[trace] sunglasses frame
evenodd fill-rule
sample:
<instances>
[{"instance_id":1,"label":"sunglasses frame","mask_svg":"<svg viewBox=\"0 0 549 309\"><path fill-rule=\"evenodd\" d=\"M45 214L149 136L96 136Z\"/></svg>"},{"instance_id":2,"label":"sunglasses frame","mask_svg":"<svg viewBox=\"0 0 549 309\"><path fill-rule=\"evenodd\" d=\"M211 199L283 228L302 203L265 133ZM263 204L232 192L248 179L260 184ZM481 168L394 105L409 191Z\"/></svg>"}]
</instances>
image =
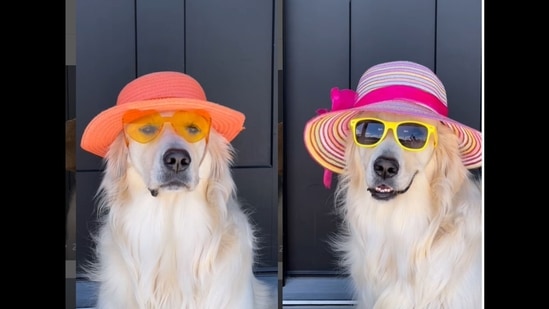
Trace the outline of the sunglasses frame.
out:
<instances>
[{"instance_id":1,"label":"sunglasses frame","mask_svg":"<svg viewBox=\"0 0 549 309\"><path fill-rule=\"evenodd\" d=\"M437 131L435 126L419 121L412 120L398 121L397 122L391 121L386 121L378 118L370 117L363 117L359 118L355 118L350 120L350 126L354 141L357 146L367 148L373 148L380 144L384 140L387 135L389 130L392 130L394 138L399 146L404 149L409 151L413 151L417 152L422 151L427 147L430 138L433 136L434 140L434 146L436 146L438 142L438 136ZM427 130L427 134L424 145L419 148L411 148L407 147L400 142L397 131L398 126L403 124L412 124L424 126ZM384 130L381 136L378 141L374 143L369 145L363 144L358 142L356 131L356 126L361 122L366 120L370 120L378 122L384 125Z\"/></svg>"},{"instance_id":2,"label":"sunglasses frame","mask_svg":"<svg viewBox=\"0 0 549 309\"><path fill-rule=\"evenodd\" d=\"M159 136L163 130L166 123L170 123L175 133L183 138L190 143L194 143L204 139L208 140L211 127L211 117L209 113L203 110L197 110L177 110L170 116L162 116L161 111L151 110L129 110L125 112L122 119L125 135L130 137L131 139L144 144L151 142ZM180 130L173 122L177 114L182 112L195 114L203 118L207 123L206 131L203 137L195 140L190 140L185 134L181 134ZM151 116L161 118L163 121L157 133L148 140L140 140L135 138L128 130L128 126L132 125L136 121L146 117L150 117Z\"/></svg>"}]
</instances>

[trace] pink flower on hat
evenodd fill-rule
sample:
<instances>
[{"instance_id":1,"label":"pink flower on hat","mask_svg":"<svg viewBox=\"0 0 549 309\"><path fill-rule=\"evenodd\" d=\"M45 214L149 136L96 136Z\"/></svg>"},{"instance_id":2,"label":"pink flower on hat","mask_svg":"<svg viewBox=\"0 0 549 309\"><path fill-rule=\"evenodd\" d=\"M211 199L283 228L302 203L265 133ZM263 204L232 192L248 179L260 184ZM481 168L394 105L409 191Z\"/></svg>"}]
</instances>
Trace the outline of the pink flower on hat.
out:
<instances>
[{"instance_id":1,"label":"pink flower on hat","mask_svg":"<svg viewBox=\"0 0 549 309\"><path fill-rule=\"evenodd\" d=\"M330 92L332 103L332 109L330 110L323 108L316 111L318 115L331 111L343 110L351 108L354 106L357 99L357 93L350 89L345 89L341 90L337 87L333 87ZM324 171L323 182L326 188L330 188L332 179L332 172L326 168Z\"/></svg>"}]
</instances>

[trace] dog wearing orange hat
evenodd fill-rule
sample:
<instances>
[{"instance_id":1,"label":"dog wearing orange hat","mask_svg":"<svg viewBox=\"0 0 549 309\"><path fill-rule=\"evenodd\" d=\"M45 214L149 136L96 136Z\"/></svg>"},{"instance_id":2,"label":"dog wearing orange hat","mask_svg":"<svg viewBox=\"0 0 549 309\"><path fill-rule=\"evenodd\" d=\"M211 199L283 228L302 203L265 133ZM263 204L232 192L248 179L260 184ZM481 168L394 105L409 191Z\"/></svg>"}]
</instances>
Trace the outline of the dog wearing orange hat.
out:
<instances>
[{"instance_id":1,"label":"dog wearing orange hat","mask_svg":"<svg viewBox=\"0 0 549 309\"><path fill-rule=\"evenodd\" d=\"M201 86L193 77L179 72L163 71L144 75L130 82L122 89L114 106L98 114L87 126L82 136L81 148L103 158L105 163L104 175L98 191L98 209L101 216L101 226L94 237L96 244L96 260L90 264L88 271L90 279L98 282L97 309L139 308L250 309L277 308L273 290L253 275L256 245L256 230L237 201L235 184L230 169L234 156L234 150L230 143L244 128L245 114L222 105L208 101Z\"/></svg>"},{"instance_id":2,"label":"dog wearing orange hat","mask_svg":"<svg viewBox=\"0 0 549 309\"><path fill-rule=\"evenodd\" d=\"M435 309L450 308L473 309L482 307L482 198L480 182L469 171L482 166L482 140L480 132L449 118L446 94L443 84L431 70L424 66L410 61L393 61L372 66L361 76L356 90L333 88L331 92L332 110L322 110L305 125L304 142L311 157L325 169L324 184L330 188L333 173L339 174L335 195L337 209L343 220L342 227L332 246L340 256L341 264L352 280L358 309L391 309L398 308Z\"/></svg>"}]
</instances>

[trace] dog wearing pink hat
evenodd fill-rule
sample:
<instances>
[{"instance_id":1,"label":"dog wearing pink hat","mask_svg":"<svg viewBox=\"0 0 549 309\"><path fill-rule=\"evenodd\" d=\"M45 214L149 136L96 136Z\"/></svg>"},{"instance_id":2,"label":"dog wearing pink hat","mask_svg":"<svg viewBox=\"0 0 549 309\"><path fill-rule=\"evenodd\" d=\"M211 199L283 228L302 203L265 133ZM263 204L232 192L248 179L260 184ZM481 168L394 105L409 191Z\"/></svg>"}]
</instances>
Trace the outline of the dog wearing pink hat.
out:
<instances>
[{"instance_id":1,"label":"dog wearing pink hat","mask_svg":"<svg viewBox=\"0 0 549 309\"><path fill-rule=\"evenodd\" d=\"M480 183L470 170L482 167L482 136L480 132L448 117L448 106L445 88L437 76L425 66L409 61L393 61L372 66L361 76L356 90L332 88L331 92L332 110L319 110L317 115L307 122L304 131L304 143L312 159L325 169L323 183L330 188L333 174L338 174L335 192L337 210L343 220L338 236L333 241L333 248L340 256L341 265L350 277L359 309L430 308L474 309L482 307L482 196Z\"/></svg>"},{"instance_id":2,"label":"dog wearing pink hat","mask_svg":"<svg viewBox=\"0 0 549 309\"><path fill-rule=\"evenodd\" d=\"M127 84L120 92L116 105L101 112L87 125L81 140L81 148L103 158L105 163L104 175L97 194L99 198L98 212L101 216L100 228L94 236L96 259L89 267L90 279L99 283L96 309L138 308L143 309L170 309L174 308L199 309L273 309L278 306L272 290L253 275L256 245L256 231L236 198L236 190L230 169L235 153L230 143L244 128L245 114L222 105L208 101L200 84L191 76L177 72L165 71L143 75Z\"/></svg>"}]
</instances>

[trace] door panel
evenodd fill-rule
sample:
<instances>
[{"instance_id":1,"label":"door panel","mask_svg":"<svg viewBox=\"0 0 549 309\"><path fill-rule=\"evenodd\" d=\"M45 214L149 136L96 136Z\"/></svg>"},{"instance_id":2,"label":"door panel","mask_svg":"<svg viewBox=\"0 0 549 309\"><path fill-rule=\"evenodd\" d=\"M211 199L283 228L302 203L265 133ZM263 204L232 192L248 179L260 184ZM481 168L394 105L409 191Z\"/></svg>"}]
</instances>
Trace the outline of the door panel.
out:
<instances>
[{"instance_id":1,"label":"door panel","mask_svg":"<svg viewBox=\"0 0 549 309\"><path fill-rule=\"evenodd\" d=\"M351 42L351 87L355 89L361 76L369 67L382 62L397 60L408 60L417 62L434 70L435 36L436 18L435 14L436 0L417 0L413 1L403 0L373 1L351 1L351 26L350 30Z\"/></svg>"},{"instance_id":2,"label":"door panel","mask_svg":"<svg viewBox=\"0 0 549 309\"><path fill-rule=\"evenodd\" d=\"M164 0L160 1L152 0L136 0L136 28L137 38L136 42L137 62L137 75L140 76L155 71L174 71L185 72L185 1L175 0Z\"/></svg>"},{"instance_id":3,"label":"door panel","mask_svg":"<svg viewBox=\"0 0 549 309\"><path fill-rule=\"evenodd\" d=\"M237 189L237 196L243 209L248 213L252 223L256 229L257 240L258 248L257 252L258 260L255 271L276 272L277 256L277 197L272 190L275 188L275 180L272 168L234 168L232 172L234 176Z\"/></svg>"},{"instance_id":4,"label":"door panel","mask_svg":"<svg viewBox=\"0 0 549 309\"><path fill-rule=\"evenodd\" d=\"M102 168L102 163L100 158L83 150L79 147L82 134L86 126L93 117L103 110L115 104L118 94L122 87L136 77L135 25L134 0L97 0L95 1L77 1L76 35L76 124L77 146L76 156L77 170L97 170Z\"/></svg>"},{"instance_id":5,"label":"door panel","mask_svg":"<svg viewBox=\"0 0 549 309\"><path fill-rule=\"evenodd\" d=\"M232 142L239 151L235 162L236 166L259 167L267 167L272 165L272 155L273 71L273 2L253 0L187 0L186 5L186 69L188 73L198 79L202 84L209 100L237 109L246 115L245 130Z\"/></svg>"},{"instance_id":6,"label":"door panel","mask_svg":"<svg viewBox=\"0 0 549 309\"><path fill-rule=\"evenodd\" d=\"M436 73L444 84L447 92L449 116L476 129L481 131L482 106L482 13L480 0L464 0L460 1L439 1L437 8L437 19L436 56Z\"/></svg>"},{"instance_id":7,"label":"door panel","mask_svg":"<svg viewBox=\"0 0 549 309\"><path fill-rule=\"evenodd\" d=\"M335 86L349 89L349 6L347 1L317 0L285 1L284 8L284 100L284 172L285 256L284 271L290 274L302 274L331 272L334 268L335 260L327 246L330 232L335 230L337 220L333 213L333 190L326 189L322 184L323 169L311 159L304 146L303 139L303 131L306 121L313 117L318 108L331 108L330 89Z\"/></svg>"}]
</instances>

